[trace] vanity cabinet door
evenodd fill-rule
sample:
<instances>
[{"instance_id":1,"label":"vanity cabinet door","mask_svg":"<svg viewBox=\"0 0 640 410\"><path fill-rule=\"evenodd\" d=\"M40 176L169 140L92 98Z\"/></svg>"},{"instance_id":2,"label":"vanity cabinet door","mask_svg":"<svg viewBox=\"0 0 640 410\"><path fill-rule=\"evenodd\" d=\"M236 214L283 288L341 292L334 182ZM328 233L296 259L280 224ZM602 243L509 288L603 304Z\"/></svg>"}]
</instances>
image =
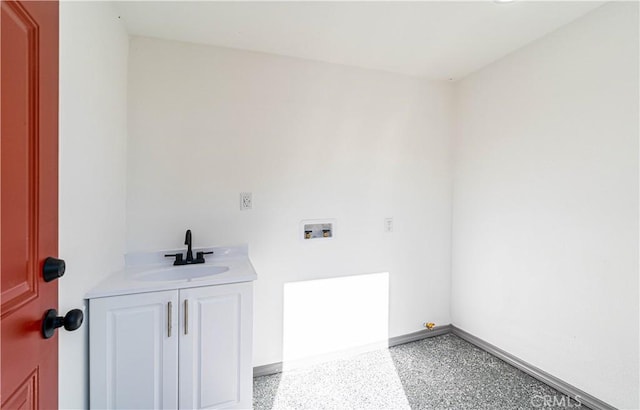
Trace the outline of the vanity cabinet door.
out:
<instances>
[{"instance_id":1,"label":"vanity cabinet door","mask_svg":"<svg viewBox=\"0 0 640 410\"><path fill-rule=\"evenodd\" d=\"M185 409L237 408L252 408L252 283L240 283L220 286L193 288L180 290L180 362L180 408Z\"/></svg>"},{"instance_id":2,"label":"vanity cabinet door","mask_svg":"<svg viewBox=\"0 0 640 410\"><path fill-rule=\"evenodd\" d=\"M90 299L90 408L111 409L176 409L178 404L178 339L180 335L178 329L178 290Z\"/></svg>"}]
</instances>

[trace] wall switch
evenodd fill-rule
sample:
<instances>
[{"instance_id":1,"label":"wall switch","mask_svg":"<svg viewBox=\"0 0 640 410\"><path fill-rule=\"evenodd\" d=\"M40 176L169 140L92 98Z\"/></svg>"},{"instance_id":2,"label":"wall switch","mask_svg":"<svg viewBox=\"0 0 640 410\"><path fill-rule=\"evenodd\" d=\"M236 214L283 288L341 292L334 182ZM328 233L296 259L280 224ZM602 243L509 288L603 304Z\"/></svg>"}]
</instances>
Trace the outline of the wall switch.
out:
<instances>
[{"instance_id":1,"label":"wall switch","mask_svg":"<svg viewBox=\"0 0 640 410\"><path fill-rule=\"evenodd\" d=\"M393 218L385 218L384 221L384 231L385 233L389 233L393 232Z\"/></svg>"},{"instance_id":2,"label":"wall switch","mask_svg":"<svg viewBox=\"0 0 640 410\"><path fill-rule=\"evenodd\" d=\"M249 192L241 192L240 195L240 210L247 210L252 209L252 194Z\"/></svg>"}]
</instances>

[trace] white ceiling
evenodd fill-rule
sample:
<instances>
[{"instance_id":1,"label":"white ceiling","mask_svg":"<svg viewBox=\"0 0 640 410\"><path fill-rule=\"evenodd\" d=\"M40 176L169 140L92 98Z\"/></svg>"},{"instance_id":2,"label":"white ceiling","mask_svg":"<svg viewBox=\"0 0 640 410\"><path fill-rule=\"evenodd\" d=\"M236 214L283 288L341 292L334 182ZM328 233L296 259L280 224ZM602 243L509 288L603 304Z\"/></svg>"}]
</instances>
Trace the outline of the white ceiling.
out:
<instances>
[{"instance_id":1,"label":"white ceiling","mask_svg":"<svg viewBox=\"0 0 640 410\"><path fill-rule=\"evenodd\" d=\"M564 1L499 3L489 0L466 2L440 1L418 2L273 2L265 1L253 2L129 1L116 4L130 34L221 46L381 70L435 79L459 79L600 6L603 2Z\"/></svg>"}]
</instances>

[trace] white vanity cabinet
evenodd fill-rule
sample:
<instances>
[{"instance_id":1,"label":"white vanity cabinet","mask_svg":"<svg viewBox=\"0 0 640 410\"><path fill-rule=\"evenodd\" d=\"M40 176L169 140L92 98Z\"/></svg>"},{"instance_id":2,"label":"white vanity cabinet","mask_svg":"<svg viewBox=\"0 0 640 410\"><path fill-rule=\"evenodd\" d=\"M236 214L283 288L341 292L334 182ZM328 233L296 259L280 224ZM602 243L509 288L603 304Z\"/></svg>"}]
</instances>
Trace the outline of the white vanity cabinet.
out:
<instances>
[{"instance_id":1,"label":"white vanity cabinet","mask_svg":"<svg viewBox=\"0 0 640 410\"><path fill-rule=\"evenodd\" d=\"M129 409L185 409L252 408L252 282L238 283L92 298L89 305L90 329L90 408Z\"/></svg>"}]
</instances>

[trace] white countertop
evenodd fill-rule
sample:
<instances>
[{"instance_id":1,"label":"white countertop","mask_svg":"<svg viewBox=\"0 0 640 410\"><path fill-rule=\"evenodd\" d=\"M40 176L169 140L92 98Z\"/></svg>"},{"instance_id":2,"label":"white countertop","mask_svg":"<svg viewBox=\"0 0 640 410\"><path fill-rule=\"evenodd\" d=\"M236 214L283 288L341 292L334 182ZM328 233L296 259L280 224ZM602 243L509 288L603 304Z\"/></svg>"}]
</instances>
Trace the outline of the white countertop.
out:
<instances>
[{"instance_id":1,"label":"white countertop","mask_svg":"<svg viewBox=\"0 0 640 410\"><path fill-rule=\"evenodd\" d=\"M125 259L125 268L111 275L86 294L85 298L89 299L130 294L217 285L251 281L258 279L256 273L248 257L248 249L246 245L231 247L214 247L193 249L194 254L199 251L213 251L214 255L205 255L205 264L183 265L184 270L191 267L224 266L230 268L225 272L199 278L175 280L160 280L156 281L136 279L137 275L141 275L148 271L155 271L173 268L173 259L164 257L165 254L185 253L185 249L177 249L157 252L126 254Z\"/></svg>"}]
</instances>

